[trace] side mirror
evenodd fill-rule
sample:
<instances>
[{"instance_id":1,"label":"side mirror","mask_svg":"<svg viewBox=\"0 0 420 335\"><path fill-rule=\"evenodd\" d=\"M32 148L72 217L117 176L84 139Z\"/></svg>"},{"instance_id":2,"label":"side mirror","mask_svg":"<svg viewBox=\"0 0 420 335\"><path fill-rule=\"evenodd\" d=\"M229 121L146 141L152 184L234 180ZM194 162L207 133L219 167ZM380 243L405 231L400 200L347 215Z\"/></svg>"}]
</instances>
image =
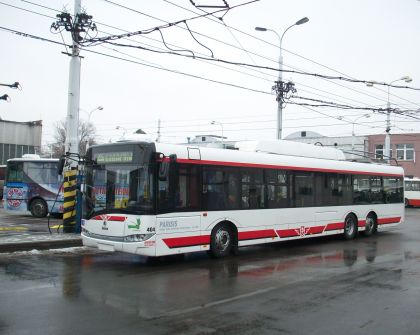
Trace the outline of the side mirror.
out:
<instances>
[{"instance_id":1,"label":"side mirror","mask_svg":"<svg viewBox=\"0 0 420 335\"><path fill-rule=\"evenodd\" d=\"M168 177L170 163L165 161L162 161L160 164L159 168L158 177L160 181L167 181Z\"/></svg>"},{"instance_id":2,"label":"side mirror","mask_svg":"<svg viewBox=\"0 0 420 335\"><path fill-rule=\"evenodd\" d=\"M57 169L58 171L58 175L62 175L65 163L65 158L66 157L62 156L59 161Z\"/></svg>"},{"instance_id":3,"label":"side mirror","mask_svg":"<svg viewBox=\"0 0 420 335\"><path fill-rule=\"evenodd\" d=\"M178 157L174 154L169 156L169 160L164 157L162 159L160 163L158 175L159 180L162 181L167 181L168 179L169 174L170 166L176 164L177 158Z\"/></svg>"}]
</instances>

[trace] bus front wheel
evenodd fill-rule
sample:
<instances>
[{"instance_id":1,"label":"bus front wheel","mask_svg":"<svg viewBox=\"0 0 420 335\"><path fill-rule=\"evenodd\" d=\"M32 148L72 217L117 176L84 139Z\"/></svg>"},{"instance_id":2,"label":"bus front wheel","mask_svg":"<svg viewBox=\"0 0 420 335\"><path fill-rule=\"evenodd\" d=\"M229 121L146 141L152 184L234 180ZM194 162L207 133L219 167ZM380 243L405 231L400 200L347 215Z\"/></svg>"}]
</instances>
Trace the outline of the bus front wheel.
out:
<instances>
[{"instance_id":1,"label":"bus front wheel","mask_svg":"<svg viewBox=\"0 0 420 335\"><path fill-rule=\"evenodd\" d=\"M233 232L229 225L225 224L220 224L213 229L211 236L211 253L213 257L218 258L224 257L228 255L231 251L233 246L234 239Z\"/></svg>"},{"instance_id":2,"label":"bus front wheel","mask_svg":"<svg viewBox=\"0 0 420 335\"><path fill-rule=\"evenodd\" d=\"M344 227L344 237L346 240L350 240L355 238L357 234L357 229L358 225L356 216L351 214L346 217Z\"/></svg>"},{"instance_id":3,"label":"bus front wheel","mask_svg":"<svg viewBox=\"0 0 420 335\"><path fill-rule=\"evenodd\" d=\"M39 218L45 217L47 215L48 209L47 205L45 201L41 199L36 199L32 201L30 205L30 211L33 216Z\"/></svg>"}]
</instances>

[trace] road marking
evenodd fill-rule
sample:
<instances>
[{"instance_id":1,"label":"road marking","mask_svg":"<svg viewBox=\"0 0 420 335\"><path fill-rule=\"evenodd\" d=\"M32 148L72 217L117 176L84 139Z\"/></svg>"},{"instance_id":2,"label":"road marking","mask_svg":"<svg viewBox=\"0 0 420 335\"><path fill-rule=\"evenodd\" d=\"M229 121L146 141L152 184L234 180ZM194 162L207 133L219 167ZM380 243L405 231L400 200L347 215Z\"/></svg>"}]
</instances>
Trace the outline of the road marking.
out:
<instances>
[{"instance_id":1,"label":"road marking","mask_svg":"<svg viewBox=\"0 0 420 335\"><path fill-rule=\"evenodd\" d=\"M60 225L58 225L50 226L51 229L57 229L62 227L61 223Z\"/></svg>"},{"instance_id":2,"label":"road marking","mask_svg":"<svg viewBox=\"0 0 420 335\"><path fill-rule=\"evenodd\" d=\"M149 319L156 319L166 317L177 316L183 314L189 313L206 308L213 307L219 305L228 303L245 298L251 297L257 295L262 294L278 289L278 287L270 287L258 290L229 298L224 299L216 301L185 309L181 310L177 310L168 312Z\"/></svg>"},{"instance_id":3,"label":"road marking","mask_svg":"<svg viewBox=\"0 0 420 335\"><path fill-rule=\"evenodd\" d=\"M0 231L27 231L28 229L29 228L23 227L0 227Z\"/></svg>"}]
</instances>

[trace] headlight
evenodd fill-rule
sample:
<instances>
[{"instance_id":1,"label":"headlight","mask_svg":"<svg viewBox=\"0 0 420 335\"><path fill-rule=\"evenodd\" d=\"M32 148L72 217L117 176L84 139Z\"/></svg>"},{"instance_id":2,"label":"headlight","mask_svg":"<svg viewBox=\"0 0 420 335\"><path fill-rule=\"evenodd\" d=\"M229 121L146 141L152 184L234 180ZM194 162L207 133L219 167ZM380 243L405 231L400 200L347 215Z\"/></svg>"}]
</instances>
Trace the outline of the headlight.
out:
<instances>
[{"instance_id":1,"label":"headlight","mask_svg":"<svg viewBox=\"0 0 420 335\"><path fill-rule=\"evenodd\" d=\"M129 235L124 237L124 242L141 242L149 239L156 234L152 233L150 234L141 234Z\"/></svg>"}]
</instances>

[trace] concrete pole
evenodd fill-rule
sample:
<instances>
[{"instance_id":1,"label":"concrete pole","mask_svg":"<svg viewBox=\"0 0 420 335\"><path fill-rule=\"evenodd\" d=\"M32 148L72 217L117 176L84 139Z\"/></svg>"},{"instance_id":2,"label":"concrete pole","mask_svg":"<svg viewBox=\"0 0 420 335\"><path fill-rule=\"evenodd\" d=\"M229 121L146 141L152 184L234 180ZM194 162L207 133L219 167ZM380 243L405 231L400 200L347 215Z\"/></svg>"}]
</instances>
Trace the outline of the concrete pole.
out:
<instances>
[{"instance_id":1,"label":"concrete pole","mask_svg":"<svg viewBox=\"0 0 420 335\"><path fill-rule=\"evenodd\" d=\"M283 100L282 102L283 93L281 92L278 100L277 113L277 139L281 141L282 135L282 108ZM279 72L278 79L279 85L282 85L282 79L283 59L282 54L281 43L282 39L280 39L280 45L279 66Z\"/></svg>"},{"instance_id":2,"label":"concrete pole","mask_svg":"<svg viewBox=\"0 0 420 335\"><path fill-rule=\"evenodd\" d=\"M66 126L66 135L65 152L79 153L78 127L79 119L80 89L80 79L81 61L79 56L80 50L78 44L74 41L73 41L69 72L68 99ZM77 15L81 13L81 0L74 0L74 20L77 20ZM68 163L73 166L77 166L77 163L73 161L69 161Z\"/></svg>"},{"instance_id":3,"label":"concrete pole","mask_svg":"<svg viewBox=\"0 0 420 335\"><path fill-rule=\"evenodd\" d=\"M384 147L384 157L387 162L390 162L391 157L390 156L391 143L390 138L390 132L391 126L390 122L391 106L389 99L389 86L388 89L388 93L387 112L386 129L386 133Z\"/></svg>"}]
</instances>

